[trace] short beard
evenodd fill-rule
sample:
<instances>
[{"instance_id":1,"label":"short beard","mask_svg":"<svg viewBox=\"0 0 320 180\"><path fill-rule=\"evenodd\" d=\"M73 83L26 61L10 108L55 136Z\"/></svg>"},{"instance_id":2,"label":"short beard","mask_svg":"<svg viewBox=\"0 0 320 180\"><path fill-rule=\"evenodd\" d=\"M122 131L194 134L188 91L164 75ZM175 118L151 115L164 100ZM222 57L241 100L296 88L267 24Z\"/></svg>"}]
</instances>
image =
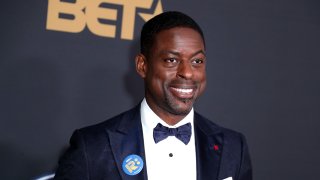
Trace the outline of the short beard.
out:
<instances>
[{"instance_id":1,"label":"short beard","mask_svg":"<svg viewBox=\"0 0 320 180\"><path fill-rule=\"evenodd\" d=\"M166 103L168 107L165 109L172 114L180 116L184 116L188 115L191 110L193 106L190 106L190 108L185 110L180 110L176 105L172 103L174 101L171 101L169 97L165 97L165 103ZM190 101L194 101L194 99L192 98L184 98L182 99L177 99L179 100L186 104L190 102Z\"/></svg>"}]
</instances>

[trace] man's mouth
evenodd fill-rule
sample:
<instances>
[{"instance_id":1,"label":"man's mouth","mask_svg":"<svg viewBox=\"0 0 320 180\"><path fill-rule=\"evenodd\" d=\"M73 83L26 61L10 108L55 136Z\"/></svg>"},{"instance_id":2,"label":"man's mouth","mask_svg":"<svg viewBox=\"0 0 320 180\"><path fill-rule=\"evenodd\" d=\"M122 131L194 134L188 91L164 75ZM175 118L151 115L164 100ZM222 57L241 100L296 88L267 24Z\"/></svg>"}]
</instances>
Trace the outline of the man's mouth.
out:
<instances>
[{"instance_id":1,"label":"man's mouth","mask_svg":"<svg viewBox=\"0 0 320 180\"><path fill-rule=\"evenodd\" d=\"M184 88L170 87L170 89L173 95L179 98L185 99L188 98L186 99L192 98L194 93L194 89L192 88Z\"/></svg>"}]
</instances>

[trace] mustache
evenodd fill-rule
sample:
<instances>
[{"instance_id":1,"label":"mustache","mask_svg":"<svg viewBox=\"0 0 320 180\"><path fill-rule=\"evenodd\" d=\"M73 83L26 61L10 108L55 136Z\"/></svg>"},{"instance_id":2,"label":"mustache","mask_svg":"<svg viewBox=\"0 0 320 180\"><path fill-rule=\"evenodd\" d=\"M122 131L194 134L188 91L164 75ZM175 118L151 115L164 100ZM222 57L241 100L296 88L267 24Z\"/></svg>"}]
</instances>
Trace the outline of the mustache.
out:
<instances>
[{"instance_id":1,"label":"mustache","mask_svg":"<svg viewBox=\"0 0 320 180\"><path fill-rule=\"evenodd\" d=\"M187 86L196 86L200 83L199 82L192 80L179 79L175 79L169 82L171 83L168 84L173 85L178 85L182 86L180 85L184 86L182 85Z\"/></svg>"}]
</instances>

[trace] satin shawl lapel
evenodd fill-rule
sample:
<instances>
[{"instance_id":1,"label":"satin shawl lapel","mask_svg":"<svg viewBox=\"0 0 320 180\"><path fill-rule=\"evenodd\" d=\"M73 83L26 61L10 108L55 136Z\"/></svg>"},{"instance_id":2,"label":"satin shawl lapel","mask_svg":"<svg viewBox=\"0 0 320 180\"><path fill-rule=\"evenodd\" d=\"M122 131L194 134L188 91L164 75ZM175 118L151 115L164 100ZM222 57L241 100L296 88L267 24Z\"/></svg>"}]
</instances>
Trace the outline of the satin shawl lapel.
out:
<instances>
[{"instance_id":1,"label":"satin shawl lapel","mask_svg":"<svg viewBox=\"0 0 320 180\"><path fill-rule=\"evenodd\" d=\"M140 106L137 106L132 110L125 114L120 121L121 122L116 130L107 130L109 137L111 149L113 153L115 161L117 167L120 175L123 180L136 180L147 179L145 155L142 129L140 117ZM139 174L130 176L123 172L122 165L123 161L127 156L132 154L135 154L140 156L144 160L144 165L143 169Z\"/></svg>"},{"instance_id":2,"label":"satin shawl lapel","mask_svg":"<svg viewBox=\"0 0 320 180\"><path fill-rule=\"evenodd\" d=\"M197 160L197 180L209 180L218 179L219 173L219 169L221 161L221 156L223 148L223 135L219 127L209 122L201 116L199 114L195 113L194 121L195 129L196 154Z\"/></svg>"}]
</instances>

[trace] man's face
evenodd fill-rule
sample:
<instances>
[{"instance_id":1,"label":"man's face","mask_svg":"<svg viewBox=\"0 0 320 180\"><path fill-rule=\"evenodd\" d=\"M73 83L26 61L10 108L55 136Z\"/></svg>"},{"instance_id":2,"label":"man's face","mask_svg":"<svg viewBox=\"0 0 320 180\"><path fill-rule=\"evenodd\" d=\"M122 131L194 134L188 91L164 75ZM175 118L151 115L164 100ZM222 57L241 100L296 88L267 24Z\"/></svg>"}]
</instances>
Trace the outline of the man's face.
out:
<instances>
[{"instance_id":1,"label":"man's face","mask_svg":"<svg viewBox=\"0 0 320 180\"><path fill-rule=\"evenodd\" d=\"M140 56L143 60L142 71L139 72L139 59L137 62L137 69L139 74L144 78L146 91L145 94L147 102L151 109L164 120L167 118L172 119L172 116L183 117L189 113L192 108L195 101L202 93L204 91L206 83L206 75L205 68L206 60L204 43L199 33L191 28L178 27L165 30L160 32L156 35L154 43L147 58L141 54Z\"/></svg>"}]
</instances>

